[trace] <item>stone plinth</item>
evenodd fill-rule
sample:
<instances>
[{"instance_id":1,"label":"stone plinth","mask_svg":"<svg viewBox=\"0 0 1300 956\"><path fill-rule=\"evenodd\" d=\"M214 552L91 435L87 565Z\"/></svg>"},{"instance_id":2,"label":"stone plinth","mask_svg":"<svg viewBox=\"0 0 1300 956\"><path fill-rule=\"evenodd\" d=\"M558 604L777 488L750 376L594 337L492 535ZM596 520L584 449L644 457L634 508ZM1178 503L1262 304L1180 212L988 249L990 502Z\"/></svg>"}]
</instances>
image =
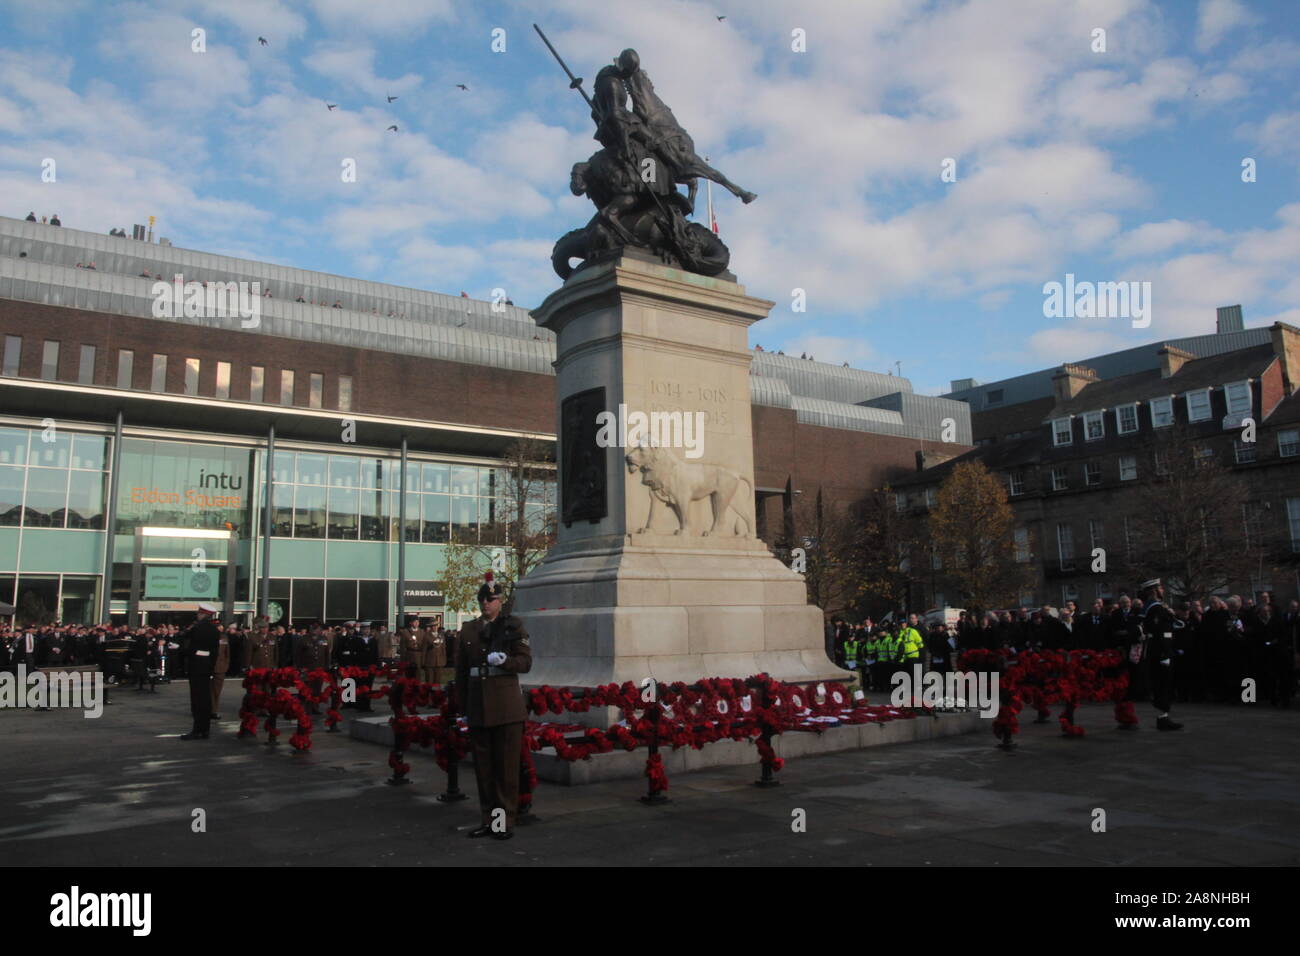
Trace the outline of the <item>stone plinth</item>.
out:
<instances>
[{"instance_id":1,"label":"stone plinth","mask_svg":"<svg viewBox=\"0 0 1300 956\"><path fill-rule=\"evenodd\" d=\"M807 604L804 580L775 558L755 533L748 327L767 315L772 303L747 296L738 282L687 273L626 256L578 271L532 314L539 324L556 332L560 502L558 540L541 566L515 587L515 609L531 632L534 665L526 683L577 686L653 678L665 682L715 676L744 677L763 671L788 682L845 677L825 656L821 610ZM618 418L621 405L628 421L638 412L702 422L702 432L665 431L671 446L640 448L627 460L628 447L597 447L589 420L599 408ZM583 399L581 416L572 410Z\"/></svg>"}]
</instances>

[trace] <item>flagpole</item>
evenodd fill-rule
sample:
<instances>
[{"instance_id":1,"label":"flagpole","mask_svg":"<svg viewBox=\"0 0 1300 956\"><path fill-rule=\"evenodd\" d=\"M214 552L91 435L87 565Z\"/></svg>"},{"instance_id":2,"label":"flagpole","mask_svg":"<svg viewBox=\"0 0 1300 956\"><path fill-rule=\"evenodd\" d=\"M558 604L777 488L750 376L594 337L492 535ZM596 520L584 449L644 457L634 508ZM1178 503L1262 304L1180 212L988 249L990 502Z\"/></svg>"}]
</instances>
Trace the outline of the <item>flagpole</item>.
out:
<instances>
[{"instance_id":1,"label":"flagpole","mask_svg":"<svg viewBox=\"0 0 1300 956\"><path fill-rule=\"evenodd\" d=\"M707 205L709 217L709 229L716 234L719 232L714 214L713 208L711 186L713 181L706 179L706 185ZM705 156L704 159L706 163L710 162L709 157Z\"/></svg>"}]
</instances>

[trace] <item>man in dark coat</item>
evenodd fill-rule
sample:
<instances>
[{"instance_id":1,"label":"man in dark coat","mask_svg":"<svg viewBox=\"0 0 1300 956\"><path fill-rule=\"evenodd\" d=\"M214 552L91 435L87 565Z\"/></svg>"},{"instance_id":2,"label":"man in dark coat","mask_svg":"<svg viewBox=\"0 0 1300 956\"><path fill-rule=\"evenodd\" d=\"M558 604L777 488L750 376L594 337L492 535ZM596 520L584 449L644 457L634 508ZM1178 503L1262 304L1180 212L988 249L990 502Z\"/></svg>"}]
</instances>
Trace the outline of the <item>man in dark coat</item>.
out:
<instances>
[{"instance_id":1,"label":"man in dark coat","mask_svg":"<svg viewBox=\"0 0 1300 956\"><path fill-rule=\"evenodd\" d=\"M1158 712L1157 729L1164 731L1180 730L1183 725L1172 720L1169 713L1173 698L1174 631L1184 626L1164 603L1164 591L1160 580L1156 579L1143 584L1145 603L1142 620L1144 662L1147 668L1152 702Z\"/></svg>"},{"instance_id":2,"label":"man in dark coat","mask_svg":"<svg viewBox=\"0 0 1300 956\"><path fill-rule=\"evenodd\" d=\"M212 708L212 680L219 648L220 636L213 619L217 609L211 605L201 602L196 623L180 636L179 647L185 659L189 685L193 726L190 732L181 736L182 740L208 739Z\"/></svg>"}]
</instances>

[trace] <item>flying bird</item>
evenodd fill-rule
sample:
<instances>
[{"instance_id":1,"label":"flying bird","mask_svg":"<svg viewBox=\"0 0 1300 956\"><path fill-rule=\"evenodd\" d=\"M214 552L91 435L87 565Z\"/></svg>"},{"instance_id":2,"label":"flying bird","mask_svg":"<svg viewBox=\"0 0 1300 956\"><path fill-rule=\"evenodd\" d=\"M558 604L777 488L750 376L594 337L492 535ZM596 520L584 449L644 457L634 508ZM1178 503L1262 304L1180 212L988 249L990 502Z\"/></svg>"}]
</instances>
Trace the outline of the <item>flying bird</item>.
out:
<instances>
[{"instance_id":1,"label":"flying bird","mask_svg":"<svg viewBox=\"0 0 1300 956\"><path fill-rule=\"evenodd\" d=\"M726 15L719 15L715 18L720 22L726 19Z\"/></svg>"},{"instance_id":2,"label":"flying bird","mask_svg":"<svg viewBox=\"0 0 1300 956\"><path fill-rule=\"evenodd\" d=\"M263 37L259 36L258 39L259 44L264 46L268 45L268 41Z\"/></svg>"},{"instance_id":3,"label":"flying bird","mask_svg":"<svg viewBox=\"0 0 1300 956\"><path fill-rule=\"evenodd\" d=\"M387 128L387 131L398 131L398 126L396 125L392 125Z\"/></svg>"},{"instance_id":4,"label":"flying bird","mask_svg":"<svg viewBox=\"0 0 1300 956\"><path fill-rule=\"evenodd\" d=\"M463 91L469 91L468 85L463 84L456 84L457 88Z\"/></svg>"},{"instance_id":5,"label":"flying bird","mask_svg":"<svg viewBox=\"0 0 1300 956\"><path fill-rule=\"evenodd\" d=\"M337 104L331 104L326 101L327 110L332 111L337 108Z\"/></svg>"},{"instance_id":6,"label":"flying bird","mask_svg":"<svg viewBox=\"0 0 1300 956\"><path fill-rule=\"evenodd\" d=\"M390 103L394 101L399 98L399 96L387 95L387 102Z\"/></svg>"}]
</instances>

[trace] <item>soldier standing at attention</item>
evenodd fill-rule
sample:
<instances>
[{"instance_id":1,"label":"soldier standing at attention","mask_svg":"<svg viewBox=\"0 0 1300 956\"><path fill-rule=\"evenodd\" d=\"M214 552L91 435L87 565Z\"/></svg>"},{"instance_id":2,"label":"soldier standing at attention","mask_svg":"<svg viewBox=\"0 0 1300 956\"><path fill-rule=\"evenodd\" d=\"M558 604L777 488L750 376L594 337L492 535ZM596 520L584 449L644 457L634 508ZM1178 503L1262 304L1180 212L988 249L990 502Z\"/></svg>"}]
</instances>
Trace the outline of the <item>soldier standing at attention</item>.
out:
<instances>
[{"instance_id":1,"label":"soldier standing at attention","mask_svg":"<svg viewBox=\"0 0 1300 956\"><path fill-rule=\"evenodd\" d=\"M517 675L531 670L531 654L528 635L520 618L502 614L502 586L490 583L491 571L477 593L482 615L462 628L456 663L456 693L458 705L467 720L472 743L482 825L467 834L472 838L491 836L500 840L511 839L516 821L522 741L526 711Z\"/></svg>"},{"instance_id":2,"label":"soldier standing at attention","mask_svg":"<svg viewBox=\"0 0 1300 956\"><path fill-rule=\"evenodd\" d=\"M219 641L211 684L211 720L217 721L221 719L219 711L219 703L226 676L230 669L231 657L231 650L230 637L227 632L219 630Z\"/></svg>"},{"instance_id":3,"label":"soldier standing at attention","mask_svg":"<svg viewBox=\"0 0 1300 956\"><path fill-rule=\"evenodd\" d=\"M198 621L180 636L179 646L186 663L193 725L189 733L181 735L182 740L208 740L212 706L212 677L219 647L220 635L212 621L217 609L210 604L200 603L198 607Z\"/></svg>"},{"instance_id":4,"label":"soldier standing at attention","mask_svg":"<svg viewBox=\"0 0 1300 956\"><path fill-rule=\"evenodd\" d=\"M439 683L439 671L446 666L447 659L445 639L435 623L431 622L429 626L421 630L421 681L425 683Z\"/></svg>"},{"instance_id":5,"label":"soldier standing at attention","mask_svg":"<svg viewBox=\"0 0 1300 956\"><path fill-rule=\"evenodd\" d=\"M1159 578L1142 584L1146 601L1141 625L1144 636L1143 653L1149 673L1149 683L1152 701L1158 713L1157 728L1163 731L1174 731L1182 728L1182 724L1173 721L1169 713L1172 704L1173 692L1172 666L1174 655L1174 631L1184 626L1164 604L1164 590Z\"/></svg>"}]
</instances>

